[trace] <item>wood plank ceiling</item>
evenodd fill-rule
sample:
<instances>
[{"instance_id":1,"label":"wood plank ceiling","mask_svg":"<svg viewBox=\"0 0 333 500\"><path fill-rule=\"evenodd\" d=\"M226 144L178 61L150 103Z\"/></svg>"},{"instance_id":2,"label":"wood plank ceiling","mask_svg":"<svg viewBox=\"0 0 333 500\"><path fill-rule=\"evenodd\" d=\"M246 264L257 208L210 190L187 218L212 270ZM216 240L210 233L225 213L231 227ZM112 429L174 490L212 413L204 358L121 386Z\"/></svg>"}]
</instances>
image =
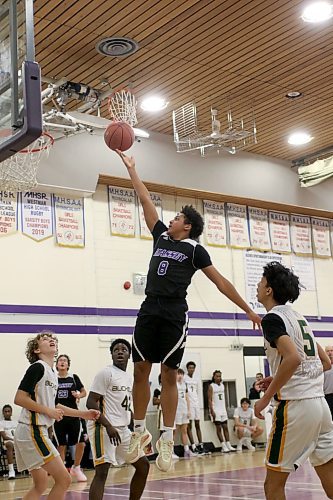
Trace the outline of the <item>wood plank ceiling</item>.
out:
<instances>
[{"instance_id":1,"label":"wood plank ceiling","mask_svg":"<svg viewBox=\"0 0 333 500\"><path fill-rule=\"evenodd\" d=\"M192 100L196 102L200 129L210 129L210 107L218 108L220 118L226 112L228 99L243 113L254 104L259 142L247 149L254 153L291 160L333 146L333 56L333 20L317 25L306 23L301 19L302 9L307 2L299 0L104 0L34 0L36 59L40 64L43 76L57 79L64 77L70 81L83 83L102 91L127 84L133 87L139 101L144 96L153 92L164 96L169 102L168 109L156 114L138 111L139 127L166 134L172 134L172 110ZM106 57L96 52L95 43L108 36L120 36L132 38L139 43L139 51L124 58ZM308 145L296 147L288 145L287 138L290 132L297 129L307 130L314 138ZM302 98L292 101L285 97L286 93L295 90L304 93ZM102 107L102 115L109 119L106 101ZM71 107L78 108L82 103L78 101Z\"/></svg>"}]
</instances>

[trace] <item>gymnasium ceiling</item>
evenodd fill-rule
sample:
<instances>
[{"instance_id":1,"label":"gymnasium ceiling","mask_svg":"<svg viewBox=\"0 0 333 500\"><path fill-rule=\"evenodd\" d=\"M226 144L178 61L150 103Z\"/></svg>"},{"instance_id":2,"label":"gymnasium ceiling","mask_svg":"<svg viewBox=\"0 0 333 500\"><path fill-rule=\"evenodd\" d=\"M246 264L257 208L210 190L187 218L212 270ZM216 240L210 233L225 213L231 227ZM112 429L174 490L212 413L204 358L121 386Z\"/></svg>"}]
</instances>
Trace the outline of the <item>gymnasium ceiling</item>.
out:
<instances>
[{"instance_id":1,"label":"gymnasium ceiling","mask_svg":"<svg viewBox=\"0 0 333 500\"><path fill-rule=\"evenodd\" d=\"M164 96L169 102L168 108L156 114L138 111L139 128L172 135L172 111L192 100L196 101L199 129L210 129L210 107L218 108L220 120L227 110L227 100L243 113L254 106L258 133L258 143L247 149L254 153L292 160L333 146L333 20L317 25L304 23L301 17L302 8L308 3L300 0L42 0L34 0L36 59L41 66L43 77L58 79L64 77L70 81L82 83L103 91L130 83L139 101L144 96L153 92ZM109 36L130 37L140 44L137 52L124 58L101 56L94 47L99 40ZM308 145L294 147L287 143L288 134L297 129L307 130L314 138ZM289 91L301 91L304 97L291 101L285 97ZM106 100L102 107L102 116L109 118ZM70 102L71 109L80 108L82 102Z\"/></svg>"}]
</instances>

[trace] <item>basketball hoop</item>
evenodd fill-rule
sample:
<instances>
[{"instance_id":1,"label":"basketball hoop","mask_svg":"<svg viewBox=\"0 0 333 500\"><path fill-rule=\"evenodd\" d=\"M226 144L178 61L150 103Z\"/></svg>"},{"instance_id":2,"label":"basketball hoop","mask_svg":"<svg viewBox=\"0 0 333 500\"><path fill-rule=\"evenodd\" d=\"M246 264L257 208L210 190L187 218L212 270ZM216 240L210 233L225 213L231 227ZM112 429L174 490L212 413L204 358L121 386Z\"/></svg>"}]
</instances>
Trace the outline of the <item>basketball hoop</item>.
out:
<instances>
[{"instance_id":1,"label":"basketball hoop","mask_svg":"<svg viewBox=\"0 0 333 500\"><path fill-rule=\"evenodd\" d=\"M54 139L50 134L43 132L41 136L25 149L20 151L9 158L0 163L0 189L13 192L19 192L29 190L36 187L38 183L36 178L38 167L42 158L48 156L51 147L54 143Z\"/></svg>"},{"instance_id":2,"label":"basketball hoop","mask_svg":"<svg viewBox=\"0 0 333 500\"><path fill-rule=\"evenodd\" d=\"M115 91L109 98L108 105L110 114L112 120L126 122L132 127L137 124L137 120L136 113L137 102L135 97L132 92L127 89L123 89Z\"/></svg>"}]
</instances>

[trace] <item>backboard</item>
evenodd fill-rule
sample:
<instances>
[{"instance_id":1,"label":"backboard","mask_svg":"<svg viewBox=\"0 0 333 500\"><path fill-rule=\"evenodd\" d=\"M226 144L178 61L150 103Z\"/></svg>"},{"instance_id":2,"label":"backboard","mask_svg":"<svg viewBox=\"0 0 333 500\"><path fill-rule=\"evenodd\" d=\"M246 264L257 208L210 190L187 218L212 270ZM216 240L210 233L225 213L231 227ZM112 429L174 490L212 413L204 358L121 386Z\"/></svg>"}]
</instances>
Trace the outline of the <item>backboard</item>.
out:
<instances>
[{"instance_id":1,"label":"backboard","mask_svg":"<svg viewBox=\"0 0 333 500\"><path fill-rule=\"evenodd\" d=\"M27 146L40 136L42 131L42 116L40 70L38 65L34 60L34 36L33 13L33 0L0 0L0 161L4 160Z\"/></svg>"}]
</instances>

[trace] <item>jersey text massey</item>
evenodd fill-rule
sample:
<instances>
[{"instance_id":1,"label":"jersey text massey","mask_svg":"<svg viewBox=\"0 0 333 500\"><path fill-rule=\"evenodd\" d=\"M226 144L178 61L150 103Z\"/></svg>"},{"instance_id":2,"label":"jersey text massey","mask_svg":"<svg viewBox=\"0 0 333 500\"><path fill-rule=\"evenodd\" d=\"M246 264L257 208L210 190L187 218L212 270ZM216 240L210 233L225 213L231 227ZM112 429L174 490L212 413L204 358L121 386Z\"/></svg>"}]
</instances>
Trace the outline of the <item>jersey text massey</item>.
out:
<instances>
[{"instance_id":1,"label":"jersey text massey","mask_svg":"<svg viewBox=\"0 0 333 500\"><path fill-rule=\"evenodd\" d=\"M168 258L182 262L189 257L180 252L168 250L161 248L157 248L159 249L156 249L153 255L153 256L158 257Z\"/></svg>"}]
</instances>

